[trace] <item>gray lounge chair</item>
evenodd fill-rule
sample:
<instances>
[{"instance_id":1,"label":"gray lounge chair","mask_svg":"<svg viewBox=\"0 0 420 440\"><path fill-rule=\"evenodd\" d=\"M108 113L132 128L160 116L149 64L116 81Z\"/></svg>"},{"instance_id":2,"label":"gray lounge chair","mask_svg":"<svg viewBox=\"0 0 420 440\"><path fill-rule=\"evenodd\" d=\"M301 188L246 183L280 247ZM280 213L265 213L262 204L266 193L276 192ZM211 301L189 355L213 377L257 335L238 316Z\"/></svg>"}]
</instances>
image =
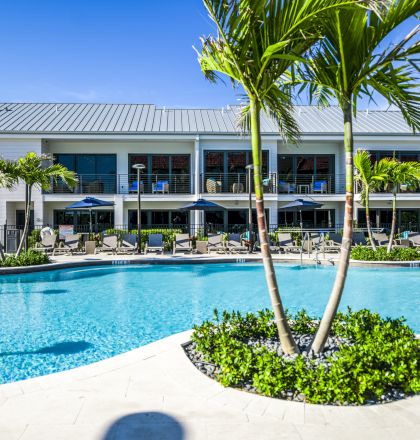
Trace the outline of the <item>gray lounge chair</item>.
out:
<instances>
[{"instance_id":1,"label":"gray lounge chair","mask_svg":"<svg viewBox=\"0 0 420 440\"><path fill-rule=\"evenodd\" d=\"M339 253L341 250L341 245L342 239L341 235L333 233L329 233L329 239L326 239L324 234L319 247L319 250L323 253L324 259L325 257L325 253L331 253L335 252Z\"/></svg>"},{"instance_id":2,"label":"gray lounge chair","mask_svg":"<svg viewBox=\"0 0 420 440\"><path fill-rule=\"evenodd\" d=\"M375 245L378 246L384 246L388 245L389 241L389 240L388 236L384 233L374 232L372 232L372 236L375 242Z\"/></svg>"},{"instance_id":3,"label":"gray lounge chair","mask_svg":"<svg viewBox=\"0 0 420 440\"><path fill-rule=\"evenodd\" d=\"M290 233L279 233L278 236L278 245L279 253L283 251L283 252L287 253L288 252L301 252L302 250L302 246L298 246L292 238Z\"/></svg>"},{"instance_id":4,"label":"gray lounge chair","mask_svg":"<svg viewBox=\"0 0 420 440\"><path fill-rule=\"evenodd\" d=\"M232 253L239 252L237 253L243 252L247 252L248 248L242 244L241 239L241 237L239 233L229 233L228 236L226 248L227 251Z\"/></svg>"},{"instance_id":5,"label":"gray lounge chair","mask_svg":"<svg viewBox=\"0 0 420 440\"><path fill-rule=\"evenodd\" d=\"M408 237L409 240L411 245L415 247L420 247L420 233L416 232L417 233L410 233Z\"/></svg>"},{"instance_id":6,"label":"gray lounge chair","mask_svg":"<svg viewBox=\"0 0 420 440\"><path fill-rule=\"evenodd\" d=\"M62 243L59 247L55 247L53 250L53 255L60 254L72 254L81 250L80 247L80 238L81 238L80 234L69 234L65 236L64 243Z\"/></svg>"},{"instance_id":7,"label":"gray lounge chair","mask_svg":"<svg viewBox=\"0 0 420 440\"><path fill-rule=\"evenodd\" d=\"M96 248L95 250L95 254L99 252L111 252L112 254L116 254L118 246L118 236L114 234L110 235L104 235L102 241L102 246Z\"/></svg>"},{"instance_id":8,"label":"gray lounge chair","mask_svg":"<svg viewBox=\"0 0 420 440\"><path fill-rule=\"evenodd\" d=\"M352 236L353 242L355 245L359 245L366 246L367 244L365 236L363 232L353 232Z\"/></svg>"},{"instance_id":9,"label":"gray lounge chair","mask_svg":"<svg viewBox=\"0 0 420 440\"><path fill-rule=\"evenodd\" d=\"M42 239L41 242L37 242L35 245L35 250L40 251L47 253L53 252L54 249L56 244L57 236L54 234L47 234L49 235L45 235Z\"/></svg>"},{"instance_id":10,"label":"gray lounge chair","mask_svg":"<svg viewBox=\"0 0 420 440\"><path fill-rule=\"evenodd\" d=\"M271 240L271 237L269 243L270 251L271 253L278 252L279 252L279 247L275 241ZM258 238L254 244L254 249L258 251L261 251L261 245L258 236Z\"/></svg>"},{"instance_id":11,"label":"gray lounge chair","mask_svg":"<svg viewBox=\"0 0 420 440\"><path fill-rule=\"evenodd\" d=\"M222 253L226 252L226 248L224 245L224 238L223 234L209 234L208 237L208 251L209 255L212 251L219 252L223 252Z\"/></svg>"},{"instance_id":12,"label":"gray lounge chair","mask_svg":"<svg viewBox=\"0 0 420 440\"><path fill-rule=\"evenodd\" d=\"M137 242L137 236L134 234L125 234L122 239L120 245L117 249L117 253L136 253L138 249Z\"/></svg>"},{"instance_id":13,"label":"gray lounge chair","mask_svg":"<svg viewBox=\"0 0 420 440\"><path fill-rule=\"evenodd\" d=\"M188 252L192 252L193 248L192 247L191 238L190 240L189 234L175 234L175 239L173 243L173 254L175 255L177 251L184 252L182 253Z\"/></svg>"},{"instance_id":14,"label":"gray lounge chair","mask_svg":"<svg viewBox=\"0 0 420 440\"><path fill-rule=\"evenodd\" d=\"M148 239L148 241L145 247L145 253L146 255L148 251L152 251L159 252L163 253L164 249L163 236L162 234L149 234Z\"/></svg>"}]
</instances>

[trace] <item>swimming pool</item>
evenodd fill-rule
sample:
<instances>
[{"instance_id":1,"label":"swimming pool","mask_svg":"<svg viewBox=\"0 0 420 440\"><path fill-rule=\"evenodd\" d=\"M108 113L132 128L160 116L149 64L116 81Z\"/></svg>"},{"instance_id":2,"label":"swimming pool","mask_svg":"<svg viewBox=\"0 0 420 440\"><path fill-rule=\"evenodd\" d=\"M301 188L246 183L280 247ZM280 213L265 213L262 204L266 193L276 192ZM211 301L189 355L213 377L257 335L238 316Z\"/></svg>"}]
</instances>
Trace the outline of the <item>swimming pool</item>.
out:
<instances>
[{"instance_id":1,"label":"swimming pool","mask_svg":"<svg viewBox=\"0 0 420 440\"><path fill-rule=\"evenodd\" d=\"M212 316L214 308L232 310L251 311L270 306L262 266L258 264L231 264L102 266L69 269L18 275L9 275L0 277L0 384L69 369L104 359L187 329ZM342 303L342 309L349 305L356 309L366 307L379 312L384 316L398 317L404 315L416 332L420 333L420 269L383 269L351 268ZM303 307L311 313L321 315L337 270L332 267L277 265L276 269L280 290L285 306L293 312Z\"/></svg>"}]
</instances>

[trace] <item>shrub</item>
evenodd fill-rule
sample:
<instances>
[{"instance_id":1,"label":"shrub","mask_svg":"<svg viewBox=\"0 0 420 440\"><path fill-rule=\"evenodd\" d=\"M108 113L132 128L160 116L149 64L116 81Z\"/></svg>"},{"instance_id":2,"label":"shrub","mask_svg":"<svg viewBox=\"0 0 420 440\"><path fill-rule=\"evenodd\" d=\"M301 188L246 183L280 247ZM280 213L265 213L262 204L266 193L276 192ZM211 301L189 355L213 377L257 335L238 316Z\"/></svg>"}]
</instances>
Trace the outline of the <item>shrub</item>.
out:
<instances>
[{"instance_id":1,"label":"shrub","mask_svg":"<svg viewBox=\"0 0 420 440\"><path fill-rule=\"evenodd\" d=\"M372 261L409 261L420 260L420 248L393 248L389 254L386 247L380 247L375 251L371 248L358 245L352 248L351 254L351 258L355 260Z\"/></svg>"},{"instance_id":2,"label":"shrub","mask_svg":"<svg viewBox=\"0 0 420 440\"><path fill-rule=\"evenodd\" d=\"M15 255L11 256L7 256L0 264L1 266L6 267L12 267L25 266L45 264L50 263L49 256L43 253L30 249L31 250L21 252L21 253L17 258Z\"/></svg>"},{"instance_id":3,"label":"shrub","mask_svg":"<svg viewBox=\"0 0 420 440\"><path fill-rule=\"evenodd\" d=\"M250 339L259 340L276 338L277 333L272 312L267 310L243 315L237 312L219 314L215 311L215 319L194 327L192 339L195 344L195 350L201 353L206 361L217 366L215 372L217 380L225 386L232 386L242 388L249 383L258 393L273 397L290 397L303 396L304 400L311 403L362 404L370 400L379 400L383 394L399 391L410 393L420 393L420 340L415 339L413 331L404 324L404 319L383 319L378 314L365 310L354 312L349 309L347 313L338 313L334 322L332 330L333 335L345 339L349 343L341 344L337 352L327 358L327 363L316 363L316 359L310 359L300 355L293 357L282 357L260 344L247 344ZM309 316L304 310L290 319L292 330L296 336L315 332L315 319Z\"/></svg>"},{"instance_id":4,"label":"shrub","mask_svg":"<svg viewBox=\"0 0 420 440\"><path fill-rule=\"evenodd\" d=\"M35 247L35 244L41 241L40 232L40 230L39 229L35 229L33 230L32 230L28 237L28 247L31 248Z\"/></svg>"}]
</instances>

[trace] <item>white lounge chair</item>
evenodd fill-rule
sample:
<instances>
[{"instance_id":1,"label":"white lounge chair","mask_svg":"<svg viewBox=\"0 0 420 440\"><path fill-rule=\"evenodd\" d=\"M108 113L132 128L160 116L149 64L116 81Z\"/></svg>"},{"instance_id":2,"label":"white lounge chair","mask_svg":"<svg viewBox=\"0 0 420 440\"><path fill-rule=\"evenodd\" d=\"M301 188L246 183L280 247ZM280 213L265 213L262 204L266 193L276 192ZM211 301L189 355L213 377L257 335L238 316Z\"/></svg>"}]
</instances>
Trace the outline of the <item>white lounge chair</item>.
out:
<instances>
[{"instance_id":1,"label":"white lounge chair","mask_svg":"<svg viewBox=\"0 0 420 440\"><path fill-rule=\"evenodd\" d=\"M80 241L81 235L79 234L69 234L65 236L64 243L60 243L62 244L58 247L53 248L53 256L57 254L72 254L76 252L81 250L80 245Z\"/></svg>"},{"instance_id":2,"label":"white lounge chair","mask_svg":"<svg viewBox=\"0 0 420 440\"><path fill-rule=\"evenodd\" d=\"M278 245L279 253L284 252L284 253L291 252L299 252L299 254L302 250L302 246L297 245L295 241L291 238L291 233L279 233L278 236Z\"/></svg>"},{"instance_id":3,"label":"white lounge chair","mask_svg":"<svg viewBox=\"0 0 420 440\"><path fill-rule=\"evenodd\" d=\"M221 253L222 251L222 253L226 252L226 248L224 245L224 238L223 234L209 234L208 237L208 251L209 255L212 251L215 251Z\"/></svg>"},{"instance_id":4,"label":"white lounge chair","mask_svg":"<svg viewBox=\"0 0 420 440\"><path fill-rule=\"evenodd\" d=\"M177 251L184 252L182 253L188 252L192 252L193 248L192 247L191 238L190 240L189 234L176 234L175 239L173 243L173 254L175 255Z\"/></svg>"},{"instance_id":5,"label":"white lounge chair","mask_svg":"<svg viewBox=\"0 0 420 440\"><path fill-rule=\"evenodd\" d=\"M95 250L95 254L99 252L111 252L112 254L116 254L118 245L118 236L114 234L110 235L104 235L102 241L102 246L96 248Z\"/></svg>"},{"instance_id":6,"label":"white lounge chair","mask_svg":"<svg viewBox=\"0 0 420 440\"><path fill-rule=\"evenodd\" d=\"M45 235L42 239L41 242L37 242L35 245L35 250L40 251L47 253L53 252L54 249L56 244L57 236L54 234L47 234L49 235Z\"/></svg>"}]
</instances>

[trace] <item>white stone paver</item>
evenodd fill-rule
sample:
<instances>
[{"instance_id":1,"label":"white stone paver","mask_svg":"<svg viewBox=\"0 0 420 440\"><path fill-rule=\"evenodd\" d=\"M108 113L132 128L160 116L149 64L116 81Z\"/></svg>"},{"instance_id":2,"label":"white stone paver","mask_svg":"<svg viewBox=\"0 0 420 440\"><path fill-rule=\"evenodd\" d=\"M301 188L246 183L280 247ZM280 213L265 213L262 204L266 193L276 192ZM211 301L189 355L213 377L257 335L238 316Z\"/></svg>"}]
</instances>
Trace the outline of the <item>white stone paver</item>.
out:
<instances>
[{"instance_id":1,"label":"white stone paver","mask_svg":"<svg viewBox=\"0 0 420 440\"><path fill-rule=\"evenodd\" d=\"M180 344L188 340L190 332L184 332L107 360L65 372L0 386L0 440L7 440L195 440L316 440L379 439L418 440L420 436L420 396L391 404L366 407L345 407L321 406L271 399L223 387L199 372L186 357Z\"/></svg>"}]
</instances>

